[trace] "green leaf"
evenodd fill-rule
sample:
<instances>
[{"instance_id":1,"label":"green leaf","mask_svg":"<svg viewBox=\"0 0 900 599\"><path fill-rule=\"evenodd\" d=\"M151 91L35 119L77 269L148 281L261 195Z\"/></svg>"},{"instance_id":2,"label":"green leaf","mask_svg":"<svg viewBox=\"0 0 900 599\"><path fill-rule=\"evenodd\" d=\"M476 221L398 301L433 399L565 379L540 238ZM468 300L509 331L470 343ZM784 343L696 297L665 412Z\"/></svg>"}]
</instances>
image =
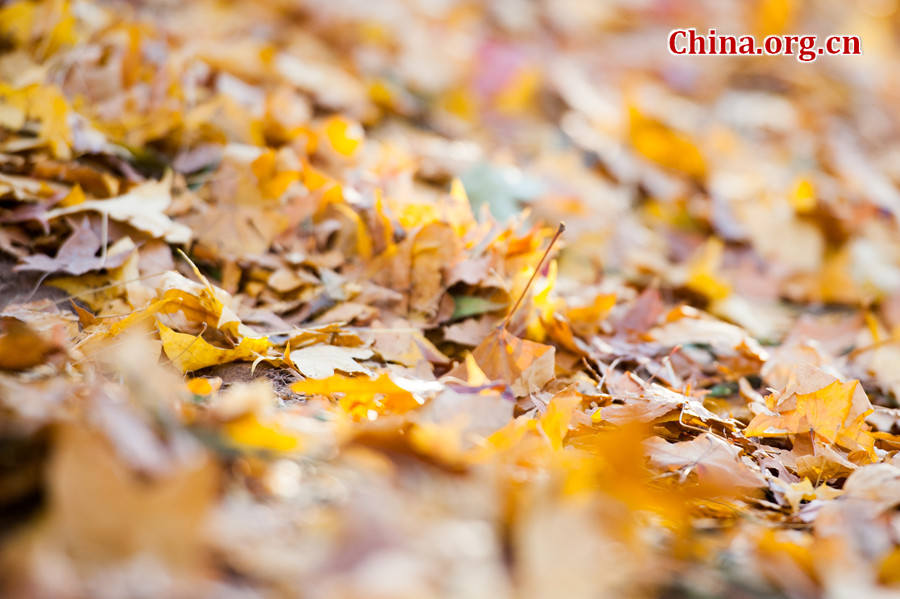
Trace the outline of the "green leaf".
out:
<instances>
[{"instance_id":1,"label":"green leaf","mask_svg":"<svg viewBox=\"0 0 900 599\"><path fill-rule=\"evenodd\" d=\"M452 319L455 320L498 310L506 307L506 304L496 302L482 297L472 296L453 296L455 307Z\"/></svg>"}]
</instances>

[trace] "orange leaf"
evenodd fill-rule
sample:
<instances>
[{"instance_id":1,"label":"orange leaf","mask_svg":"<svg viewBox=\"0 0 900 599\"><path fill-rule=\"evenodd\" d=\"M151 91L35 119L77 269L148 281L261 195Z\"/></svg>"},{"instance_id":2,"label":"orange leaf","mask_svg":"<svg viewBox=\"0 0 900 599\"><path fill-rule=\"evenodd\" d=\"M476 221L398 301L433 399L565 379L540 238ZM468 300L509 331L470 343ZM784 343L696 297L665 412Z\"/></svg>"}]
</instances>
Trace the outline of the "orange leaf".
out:
<instances>
[{"instance_id":1,"label":"orange leaf","mask_svg":"<svg viewBox=\"0 0 900 599\"><path fill-rule=\"evenodd\" d=\"M224 431L231 441L239 445L260 449L276 451L290 451L298 448L300 444L298 437L283 430L277 425L260 422L254 414L247 414L235 420L228 422L224 427Z\"/></svg>"},{"instance_id":2,"label":"orange leaf","mask_svg":"<svg viewBox=\"0 0 900 599\"><path fill-rule=\"evenodd\" d=\"M794 434L814 433L818 439L844 446L850 449L863 449L869 452L873 444L865 423L865 416L868 412L848 422L858 381L843 382L836 380L826 386L812 392L794 394L794 402L781 402L780 405L788 408L779 410L776 406L776 414L766 413L759 414L752 420L744 431L745 436L773 437Z\"/></svg>"},{"instance_id":3,"label":"orange leaf","mask_svg":"<svg viewBox=\"0 0 900 599\"><path fill-rule=\"evenodd\" d=\"M339 404L345 411L356 419L375 419L379 414L394 413L403 413L421 405L410 392L398 386L385 373L374 379L366 377L349 377L336 374L328 378L316 380L309 379L292 384L291 388L294 392L310 395L339 396Z\"/></svg>"},{"instance_id":4,"label":"orange leaf","mask_svg":"<svg viewBox=\"0 0 900 599\"><path fill-rule=\"evenodd\" d=\"M490 380L506 382L517 396L523 396L538 390L554 377L555 361L555 347L518 338L508 332L505 328L499 327L490 334L473 350L472 354L479 367ZM464 380L468 379L465 364L459 364L448 375Z\"/></svg>"}]
</instances>

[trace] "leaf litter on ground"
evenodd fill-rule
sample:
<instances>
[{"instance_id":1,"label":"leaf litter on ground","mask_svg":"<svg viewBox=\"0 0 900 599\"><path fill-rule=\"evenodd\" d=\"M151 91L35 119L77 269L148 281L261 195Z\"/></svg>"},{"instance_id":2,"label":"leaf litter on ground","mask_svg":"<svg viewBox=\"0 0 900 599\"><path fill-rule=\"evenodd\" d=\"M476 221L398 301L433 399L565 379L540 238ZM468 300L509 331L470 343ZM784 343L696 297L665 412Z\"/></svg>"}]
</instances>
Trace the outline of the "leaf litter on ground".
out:
<instances>
[{"instance_id":1,"label":"leaf litter on ground","mask_svg":"<svg viewBox=\"0 0 900 599\"><path fill-rule=\"evenodd\" d=\"M900 591L900 457L900 245L898 233L900 158L893 65L899 55L895 3L799 3L788 0L707 3L471 2L268 0L253 3L14 0L0 5L0 592L5 597L735 597L888 597ZM665 52L665 32L688 23L765 34L815 30L823 24L862 36L865 55L798 63L791 58L676 57Z\"/></svg>"}]
</instances>

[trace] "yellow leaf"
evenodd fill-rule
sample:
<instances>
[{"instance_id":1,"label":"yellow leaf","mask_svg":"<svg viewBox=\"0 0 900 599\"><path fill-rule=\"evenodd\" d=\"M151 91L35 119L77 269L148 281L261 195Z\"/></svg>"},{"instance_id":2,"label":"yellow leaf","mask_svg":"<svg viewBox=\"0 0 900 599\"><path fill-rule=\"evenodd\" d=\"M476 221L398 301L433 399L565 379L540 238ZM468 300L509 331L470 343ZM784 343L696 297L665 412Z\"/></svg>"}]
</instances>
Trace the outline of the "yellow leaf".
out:
<instances>
[{"instance_id":1,"label":"yellow leaf","mask_svg":"<svg viewBox=\"0 0 900 599\"><path fill-rule=\"evenodd\" d=\"M274 150L267 149L251 162L250 166L253 173L259 182L265 181L270 178L275 174L276 164L276 156Z\"/></svg>"},{"instance_id":2,"label":"yellow leaf","mask_svg":"<svg viewBox=\"0 0 900 599\"><path fill-rule=\"evenodd\" d=\"M478 365L474 357L471 352L467 352L465 356L465 361L468 385L475 387L481 386L487 384L489 381L485 374Z\"/></svg>"},{"instance_id":3,"label":"yellow leaf","mask_svg":"<svg viewBox=\"0 0 900 599\"><path fill-rule=\"evenodd\" d=\"M800 507L802 500L810 501L816 499L831 499L841 494L841 491L823 484L815 488L810 480L807 476L802 481L789 484L784 492L785 498L789 503L794 511L797 511Z\"/></svg>"},{"instance_id":4,"label":"yellow leaf","mask_svg":"<svg viewBox=\"0 0 900 599\"><path fill-rule=\"evenodd\" d=\"M716 274L721 264L724 245L718 238L712 237L704 244L690 264L688 278L686 283L687 287L707 297L711 300L719 300L728 297L731 292L731 286Z\"/></svg>"},{"instance_id":5,"label":"yellow leaf","mask_svg":"<svg viewBox=\"0 0 900 599\"><path fill-rule=\"evenodd\" d=\"M309 379L291 384L292 391L308 395L339 396L339 403L346 412L356 419L375 419L379 414L394 413L402 413L418 407L419 403L411 393L395 384L386 373L374 379L366 377L350 377L336 374L328 378L316 380Z\"/></svg>"},{"instance_id":6,"label":"yellow leaf","mask_svg":"<svg viewBox=\"0 0 900 599\"><path fill-rule=\"evenodd\" d=\"M483 373L492 381L501 381L509 384L512 391L520 397L538 390L555 376L555 347L519 338L511 334L504 328L498 327L473 350L472 355ZM448 374L462 380L467 380L469 375L464 371L465 363L461 363Z\"/></svg>"},{"instance_id":7,"label":"yellow leaf","mask_svg":"<svg viewBox=\"0 0 900 599\"><path fill-rule=\"evenodd\" d=\"M539 69L532 67L528 67L519 70L497 95L494 102L499 111L509 114L521 114L534 104L534 100L541 82L541 77Z\"/></svg>"},{"instance_id":8,"label":"yellow leaf","mask_svg":"<svg viewBox=\"0 0 900 599\"><path fill-rule=\"evenodd\" d=\"M463 463L466 454L461 450L460 433L459 426L449 425L441 425L429 422L420 422L414 424L408 432L409 440L412 446L425 455L432 455L448 464Z\"/></svg>"},{"instance_id":9,"label":"yellow leaf","mask_svg":"<svg viewBox=\"0 0 900 599\"><path fill-rule=\"evenodd\" d=\"M228 349L220 348L209 343L201 337L174 331L163 324L158 322L157 324L164 351L169 359L183 372L194 371L208 366L236 361L251 361L265 353L269 346L268 338L243 338L236 347Z\"/></svg>"},{"instance_id":10,"label":"yellow leaf","mask_svg":"<svg viewBox=\"0 0 900 599\"><path fill-rule=\"evenodd\" d=\"M477 460L486 460L492 457L496 453L507 451L517 446L525 437L529 432L535 430L537 425L537 421L527 416L522 416L510 421L507 425L491 434L485 441L483 446L473 451L473 458Z\"/></svg>"},{"instance_id":11,"label":"yellow leaf","mask_svg":"<svg viewBox=\"0 0 900 599\"><path fill-rule=\"evenodd\" d=\"M43 50L43 57L49 56L55 53L63 46L74 44L77 40L75 33L75 27L76 21L74 16L71 12L70 3L66 1L58 4L59 8L58 14L54 15L58 19L51 29L42 40Z\"/></svg>"},{"instance_id":12,"label":"yellow leaf","mask_svg":"<svg viewBox=\"0 0 900 599\"><path fill-rule=\"evenodd\" d=\"M367 227L365 223L358 213L344 203L336 203L332 205L354 223L356 228L356 242L358 254L364 259L368 259L372 257L373 251L373 243Z\"/></svg>"},{"instance_id":13,"label":"yellow leaf","mask_svg":"<svg viewBox=\"0 0 900 599\"><path fill-rule=\"evenodd\" d=\"M760 0L756 9L757 32L762 36L776 35L784 33L793 19L795 11L795 6L793 0Z\"/></svg>"},{"instance_id":14,"label":"yellow leaf","mask_svg":"<svg viewBox=\"0 0 900 599\"><path fill-rule=\"evenodd\" d=\"M680 172L692 177L701 178L705 175L706 169L705 160L696 144L684 134L676 131L657 121L644 115L635 107L630 107L629 134L630 140L636 151L648 159L666 168Z\"/></svg>"},{"instance_id":15,"label":"yellow leaf","mask_svg":"<svg viewBox=\"0 0 900 599\"><path fill-rule=\"evenodd\" d=\"M17 45L21 45L29 41L36 19L36 13L37 3L23 0L18 2L14 2L0 9L0 32L3 36L11 38Z\"/></svg>"},{"instance_id":16,"label":"yellow leaf","mask_svg":"<svg viewBox=\"0 0 900 599\"><path fill-rule=\"evenodd\" d=\"M836 380L826 386L813 392L794 395L795 402L781 404L794 407L771 414L765 413L759 414L752 420L744 431L745 436L773 437L794 434L814 433L819 438L830 443L837 443L849 449L862 449L870 453L874 441L866 428L865 417L869 412L864 413L851 422L845 422L851 410L858 381L843 382Z\"/></svg>"},{"instance_id":17,"label":"yellow leaf","mask_svg":"<svg viewBox=\"0 0 900 599\"><path fill-rule=\"evenodd\" d=\"M186 388L193 394L202 396L211 394L218 390L222 384L222 379L218 377L211 378L201 377L188 379L185 383Z\"/></svg>"},{"instance_id":18,"label":"yellow leaf","mask_svg":"<svg viewBox=\"0 0 900 599\"><path fill-rule=\"evenodd\" d=\"M310 165L306 165L302 171L303 183L310 191L315 191L322 188L326 188L338 184L335 180L318 169Z\"/></svg>"},{"instance_id":19,"label":"yellow leaf","mask_svg":"<svg viewBox=\"0 0 900 599\"><path fill-rule=\"evenodd\" d=\"M878 579L883 584L894 586L900 585L900 546L892 550L883 557L878 565Z\"/></svg>"},{"instance_id":20,"label":"yellow leaf","mask_svg":"<svg viewBox=\"0 0 900 599\"><path fill-rule=\"evenodd\" d=\"M813 538L811 535L803 536L792 535L790 530L777 530L765 527L757 542L757 548L764 560L771 560L775 559L782 560L796 568L798 573L805 573L812 575L814 571L814 555L812 543Z\"/></svg>"},{"instance_id":21,"label":"yellow leaf","mask_svg":"<svg viewBox=\"0 0 900 599\"><path fill-rule=\"evenodd\" d=\"M376 103L382 106L390 107L394 105L395 93L389 82L383 79L378 79L371 82L368 87L369 97Z\"/></svg>"},{"instance_id":22,"label":"yellow leaf","mask_svg":"<svg viewBox=\"0 0 900 599\"><path fill-rule=\"evenodd\" d=\"M617 297L615 293L597 295L593 303L586 306L569 308L566 313L567 316L572 323L597 323L605 319L609 312L615 304Z\"/></svg>"},{"instance_id":23,"label":"yellow leaf","mask_svg":"<svg viewBox=\"0 0 900 599\"><path fill-rule=\"evenodd\" d=\"M462 120L468 122L473 122L477 114L477 103L471 91L466 87L450 90L441 98L440 103L444 110Z\"/></svg>"},{"instance_id":24,"label":"yellow leaf","mask_svg":"<svg viewBox=\"0 0 900 599\"><path fill-rule=\"evenodd\" d=\"M823 267L818 274L820 292L822 301L840 303L856 303L862 299L863 295L852 274L851 254L848 246L844 246L839 249L827 255Z\"/></svg>"},{"instance_id":25,"label":"yellow leaf","mask_svg":"<svg viewBox=\"0 0 900 599\"><path fill-rule=\"evenodd\" d=\"M76 184L66 196L59 202L58 206L63 207L68 207L83 203L86 200L85 195L79 184Z\"/></svg>"},{"instance_id":26,"label":"yellow leaf","mask_svg":"<svg viewBox=\"0 0 900 599\"><path fill-rule=\"evenodd\" d=\"M796 183L789 197L790 202L797 213L807 213L811 211L815 208L817 202L816 195L816 190L814 184L808 178L801 178Z\"/></svg>"},{"instance_id":27,"label":"yellow leaf","mask_svg":"<svg viewBox=\"0 0 900 599\"><path fill-rule=\"evenodd\" d=\"M299 171L283 171L269 178L262 186L262 190L264 197L271 199L278 199L285 193L292 184L300 180L301 177Z\"/></svg>"},{"instance_id":28,"label":"yellow leaf","mask_svg":"<svg viewBox=\"0 0 900 599\"><path fill-rule=\"evenodd\" d=\"M226 436L233 442L239 445L251 448L284 452L295 450L300 447L300 439L294 434L287 432L281 427L276 424L268 424L260 422L254 414L250 413L226 423L223 428Z\"/></svg>"},{"instance_id":29,"label":"yellow leaf","mask_svg":"<svg viewBox=\"0 0 900 599\"><path fill-rule=\"evenodd\" d=\"M40 138L48 145L55 157L65 159L71 158L70 148L72 141L72 134L68 122L69 105L59 88L53 85L45 85L32 84L19 89L11 88L0 83L0 93L6 96L6 101L13 107L25 112L30 119L40 122Z\"/></svg>"},{"instance_id":30,"label":"yellow leaf","mask_svg":"<svg viewBox=\"0 0 900 599\"><path fill-rule=\"evenodd\" d=\"M19 319L11 317L0 317L0 369L9 370L23 370L40 364L53 352L62 349L54 343L48 340Z\"/></svg>"},{"instance_id":31,"label":"yellow leaf","mask_svg":"<svg viewBox=\"0 0 900 599\"><path fill-rule=\"evenodd\" d=\"M576 407L580 404L580 397L573 391L563 391L552 398L547 407L546 411L540 420L539 425L553 449L557 450L562 449L564 440L568 431L569 426Z\"/></svg>"},{"instance_id":32,"label":"yellow leaf","mask_svg":"<svg viewBox=\"0 0 900 599\"><path fill-rule=\"evenodd\" d=\"M324 133L331 147L340 155L346 157L351 157L357 152L363 141L364 137L364 133L362 127L357 123L343 116L332 116L326 120L323 127Z\"/></svg>"},{"instance_id":33,"label":"yellow leaf","mask_svg":"<svg viewBox=\"0 0 900 599\"><path fill-rule=\"evenodd\" d=\"M556 282L558 267L556 260L550 260L548 267L547 276L539 283L535 284L535 292L532 297L533 310L537 312L537 318L530 318L526 326L527 336L538 341L544 341L546 333L543 323L552 321L553 316L558 313L561 306L561 300L550 297Z\"/></svg>"}]
</instances>

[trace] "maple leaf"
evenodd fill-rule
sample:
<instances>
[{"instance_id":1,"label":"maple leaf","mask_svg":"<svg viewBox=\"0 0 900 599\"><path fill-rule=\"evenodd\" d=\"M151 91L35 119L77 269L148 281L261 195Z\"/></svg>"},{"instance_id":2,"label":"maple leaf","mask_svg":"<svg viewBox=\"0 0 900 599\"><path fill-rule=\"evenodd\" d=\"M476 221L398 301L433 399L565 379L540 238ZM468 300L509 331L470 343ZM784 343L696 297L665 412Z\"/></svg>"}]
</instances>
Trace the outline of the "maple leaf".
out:
<instances>
[{"instance_id":1,"label":"maple leaf","mask_svg":"<svg viewBox=\"0 0 900 599\"><path fill-rule=\"evenodd\" d=\"M295 172L289 171L276 173L275 156L273 151L261 152L253 161L234 156L226 147L225 158L218 167L208 184L198 192L204 197L209 196L215 198L214 202L197 202L195 213L186 216L183 221L193 229L197 241L218 253L229 256L237 256L245 253L258 254L264 253L276 236L287 228L290 223L285 206L279 199L293 182Z\"/></svg>"},{"instance_id":2,"label":"maple leaf","mask_svg":"<svg viewBox=\"0 0 900 599\"><path fill-rule=\"evenodd\" d=\"M515 395L523 397L540 389L555 376L555 347L518 338L510 333L504 328L497 328L472 351L472 355L480 368L489 380L507 382ZM446 375L464 380L468 378L465 363L461 363Z\"/></svg>"},{"instance_id":3,"label":"maple leaf","mask_svg":"<svg viewBox=\"0 0 900 599\"><path fill-rule=\"evenodd\" d=\"M492 331L472 352L472 356L482 372L491 380L506 382L516 396L524 396L539 390L555 376L555 347L519 338L508 332L507 326L519 307L554 245L565 230L565 226L561 222L521 293L501 324ZM447 376L468 380L470 376L465 363L459 363Z\"/></svg>"},{"instance_id":4,"label":"maple leaf","mask_svg":"<svg viewBox=\"0 0 900 599\"><path fill-rule=\"evenodd\" d=\"M820 439L852 449L862 448L871 451L873 441L867 433L868 428L864 420L865 414L870 412L871 408L858 417L848 420L854 404L859 382L855 380L846 383L839 380L835 380L827 385L811 392L793 394L788 401L781 401L773 413L760 413L751 421L743 432L746 437L755 436L766 437L813 433Z\"/></svg>"}]
</instances>

